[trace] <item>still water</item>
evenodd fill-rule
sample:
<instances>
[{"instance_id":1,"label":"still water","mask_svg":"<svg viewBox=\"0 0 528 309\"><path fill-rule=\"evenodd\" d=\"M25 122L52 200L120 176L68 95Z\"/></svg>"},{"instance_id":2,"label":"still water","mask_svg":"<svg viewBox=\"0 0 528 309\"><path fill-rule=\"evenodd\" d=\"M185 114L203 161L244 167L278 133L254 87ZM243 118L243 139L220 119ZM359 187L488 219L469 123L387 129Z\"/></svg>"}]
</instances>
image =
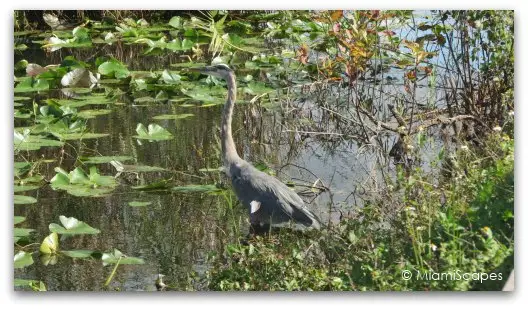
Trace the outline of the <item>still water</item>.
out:
<instances>
[{"instance_id":1,"label":"still water","mask_svg":"<svg viewBox=\"0 0 528 309\"><path fill-rule=\"evenodd\" d=\"M210 252L222 252L226 244L237 240L247 233L248 217L237 202L231 210L224 195L168 192L148 193L132 190L132 186L151 183L163 179L170 179L176 185L228 183L221 173L203 169L216 169L221 165L219 147L219 129L222 105L203 107L196 105L182 107L172 103L135 104L124 99L120 103L107 107L111 112L88 121L90 132L109 133L107 137L69 142L60 153L54 148L43 148L37 151L21 152L15 156L15 161L35 161L41 158L54 159L53 163L45 163L40 170L48 182L55 174L54 169L57 165L68 171L79 165L77 157L94 156L128 155L134 159L123 163L165 167L167 172L123 173L118 177L119 187L110 195L103 197L76 197L64 191L55 191L48 185L23 193L37 198L38 203L27 205L16 205L14 215L27 217L24 226L36 229L35 238L37 242L49 234L48 224L59 222L59 216L75 217L101 230L100 234L71 237L61 241L61 249L94 249L104 252L117 248L123 253L142 258L146 263L142 265L121 265L110 287L111 290L155 290L154 283L158 273L165 274L165 282L177 289L185 289L192 272L202 276L208 267L207 257ZM254 163L263 163L273 169L281 180L296 183L296 191L301 192L310 209L325 221L337 220L339 216L358 203L354 194L356 187L373 171L371 157L357 155L357 146L351 142L342 142L338 136L304 133L301 119L308 121L319 118L320 123L329 123L327 118L320 117L310 101L287 98L276 104L284 108L264 108L259 104L237 104L233 126L235 140L239 152L244 159ZM15 271L15 277L44 281L49 290L104 290L103 284L114 266L103 266L100 260L73 259L61 256L55 265L47 265L37 260L31 266ZM119 54L131 70L163 70L179 60L169 55L144 57L130 46L119 45L112 47L104 46L90 51L65 49L48 55L38 48L30 48L22 54L15 55L15 62L22 59L43 65L58 63L66 56L73 55L79 60L90 61L94 54ZM156 142L139 141L133 137L137 123L149 124L155 122L167 129L174 135L174 139ZM177 120L152 120L155 115L189 113L195 116ZM106 175L116 175L118 171L110 164L98 164L99 173ZM316 185L330 188L327 192L316 194L309 188L319 179ZM127 204L132 201L148 201L152 203L145 207L132 207ZM40 94L33 98L41 104L47 96ZM15 127L25 125L24 120L15 119ZM311 98L311 94L303 93L298 97ZM297 107L295 114L290 113L292 107ZM62 94L51 93L52 98Z\"/></svg>"}]
</instances>

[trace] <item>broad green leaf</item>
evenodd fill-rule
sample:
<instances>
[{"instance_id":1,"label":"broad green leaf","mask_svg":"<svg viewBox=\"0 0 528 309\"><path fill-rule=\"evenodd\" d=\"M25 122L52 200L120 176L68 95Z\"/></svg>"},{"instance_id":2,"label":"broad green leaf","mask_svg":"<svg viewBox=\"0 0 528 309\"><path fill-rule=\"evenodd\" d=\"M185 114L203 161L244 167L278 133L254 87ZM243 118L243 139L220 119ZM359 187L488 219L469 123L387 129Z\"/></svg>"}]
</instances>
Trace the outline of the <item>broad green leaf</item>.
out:
<instances>
[{"instance_id":1,"label":"broad green leaf","mask_svg":"<svg viewBox=\"0 0 528 309\"><path fill-rule=\"evenodd\" d=\"M96 117L96 116L105 115L111 113L111 110L105 109L101 109L99 110L84 110L77 113L77 116L81 118L88 119L92 119Z\"/></svg>"},{"instance_id":2,"label":"broad green leaf","mask_svg":"<svg viewBox=\"0 0 528 309\"><path fill-rule=\"evenodd\" d=\"M96 251L83 249L79 249L75 250L61 251L61 253L69 257L74 258L90 258L94 257L94 254L97 253Z\"/></svg>"},{"instance_id":3,"label":"broad green leaf","mask_svg":"<svg viewBox=\"0 0 528 309\"><path fill-rule=\"evenodd\" d=\"M80 159L83 163L88 164L94 164L109 163L112 161L126 161L133 160L133 156L100 156L98 157L81 157Z\"/></svg>"},{"instance_id":4,"label":"broad green leaf","mask_svg":"<svg viewBox=\"0 0 528 309\"><path fill-rule=\"evenodd\" d=\"M117 185L116 180L111 176L103 176L98 173L96 167L92 166L88 175L80 168L77 168L69 173L66 172L60 168L54 168L57 173L50 181L51 187L54 189L66 190L70 194L77 196L82 196L99 197L104 196L113 191Z\"/></svg>"},{"instance_id":5,"label":"broad green leaf","mask_svg":"<svg viewBox=\"0 0 528 309\"><path fill-rule=\"evenodd\" d=\"M112 59L101 64L98 68L98 72L103 75L110 76L114 77L118 79L122 79L127 77L131 74L128 70L125 65L118 61L119 60Z\"/></svg>"},{"instance_id":6,"label":"broad green leaf","mask_svg":"<svg viewBox=\"0 0 528 309\"><path fill-rule=\"evenodd\" d=\"M34 229L22 228L14 228L13 233L15 240L15 242L24 237L29 237L31 233L35 231Z\"/></svg>"},{"instance_id":7,"label":"broad green leaf","mask_svg":"<svg viewBox=\"0 0 528 309\"><path fill-rule=\"evenodd\" d=\"M171 185L172 179L163 179L163 180L149 184L145 185L136 186L132 186L132 189L143 191L162 191L169 190Z\"/></svg>"},{"instance_id":8,"label":"broad green leaf","mask_svg":"<svg viewBox=\"0 0 528 309\"><path fill-rule=\"evenodd\" d=\"M194 185L190 185L173 187L172 186L171 190L177 192L215 192L223 190L219 188L214 185L196 185L192 184Z\"/></svg>"},{"instance_id":9,"label":"broad green leaf","mask_svg":"<svg viewBox=\"0 0 528 309\"><path fill-rule=\"evenodd\" d=\"M51 140L41 136L35 135L30 135L29 130L27 129L22 133L14 131L14 147L15 151L22 151L37 150L42 147L51 146L63 146L64 142L59 141L55 140Z\"/></svg>"},{"instance_id":10,"label":"broad green leaf","mask_svg":"<svg viewBox=\"0 0 528 309\"><path fill-rule=\"evenodd\" d=\"M36 82L33 78L28 78L21 82L14 88L14 92L16 93L25 92L44 91L49 90L49 84L47 80L41 79L37 79Z\"/></svg>"},{"instance_id":11,"label":"broad green leaf","mask_svg":"<svg viewBox=\"0 0 528 309\"><path fill-rule=\"evenodd\" d=\"M158 115L153 117L153 119L160 120L171 120L182 119L195 116L193 115L195 114L165 114L161 115Z\"/></svg>"},{"instance_id":12,"label":"broad green leaf","mask_svg":"<svg viewBox=\"0 0 528 309\"><path fill-rule=\"evenodd\" d=\"M170 71L166 70L165 69L162 73L162 78L165 83L170 84L176 84L180 82L181 78L181 76L175 73L171 73Z\"/></svg>"},{"instance_id":13,"label":"broad green leaf","mask_svg":"<svg viewBox=\"0 0 528 309\"><path fill-rule=\"evenodd\" d=\"M132 172L136 173L141 172L155 172L166 171L166 169L161 167L152 166L140 165L124 165L117 161L111 161L110 163L115 167L118 172Z\"/></svg>"},{"instance_id":14,"label":"broad green leaf","mask_svg":"<svg viewBox=\"0 0 528 309\"><path fill-rule=\"evenodd\" d=\"M14 268L23 268L27 266L32 265L34 262L31 253L28 253L23 251L19 251L14 257Z\"/></svg>"},{"instance_id":15,"label":"broad green leaf","mask_svg":"<svg viewBox=\"0 0 528 309\"><path fill-rule=\"evenodd\" d=\"M34 280L21 279L15 278L14 281L14 286L17 287L29 287L34 291L47 291L45 284L42 281Z\"/></svg>"},{"instance_id":16,"label":"broad green leaf","mask_svg":"<svg viewBox=\"0 0 528 309\"><path fill-rule=\"evenodd\" d=\"M14 192L21 192L33 190L37 189L41 186L31 185L27 185L21 186L15 185L14 188Z\"/></svg>"},{"instance_id":17,"label":"broad green leaf","mask_svg":"<svg viewBox=\"0 0 528 309\"><path fill-rule=\"evenodd\" d=\"M132 207L142 207L147 206L153 203L151 202L147 202L135 201L131 201L133 202L129 202L128 205Z\"/></svg>"},{"instance_id":18,"label":"broad green leaf","mask_svg":"<svg viewBox=\"0 0 528 309\"><path fill-rule=\"evenodd\" d=\"M102 257L103 265L115 264L119 261L119 264L144 264L144 263L143 259L135 257L130 257L123 254L123 253L116 249L112 252L107 253L103 253Z\"/></svg>"},{"instance_id":19,"label":"broad green leaf","mask_svg":"<svg viewBox=\"0 0 528 309\"><path fill-rule=\"evenodd\" d=\"M177 29L178 29L182 28L182 24L181 17L179 16L175 16L171 18L168 24L173 27Z\"/></svg>"},{"instance_id":20,"label":"broad green leaf","mask_svg":"<svg viewBox=\"0 0 528 309\"><path fill-rule=\"evenodd\" d=\"M37 201L34 197L21 195L14 195L14 204L32 204L37 202Z\"/></svg>"},{"instance_id":21,"label":"broad green leaf","mask_svg":"<svg viewBox=\"0 0 528 309\"><path fill-rule=\"evenodd\" d=\"M81 234L96 234L100 233L100 230L93 228L87 224L73 217L66 217L61 215L59 218L63 226L53 223L49 224L49 230L58 234L78 235Z\"/></svg>"},{"instance_id":22,"label":"broad green leaf","mask_svg":"<svg viewBox=\"0 0 528 309\"><path fill-rule=\"evenodd\" d=\"M136 131L139 134L134 136L134 137L139 139L158 140L165 140L172 139L173 135L168 131L162 127L156 124L149 124L148 129L145 128L143 124L139 123L137 126Z\"/></svg>"},{"instance_id":23,"label":"broad green leaf","mask_svg":"<svg viewBox=\"0 0 528 309\"><path fill-rule=\"evenodd\" d=\"M53 254L57 252L59 247L59 243L58 234L54 232L51 233L51 234L44 239L40 247L40 252L46 254Z\"/></svg>"},{"instance_id":24,"label":"broad green leaf","mask_svg":"<svg viewBox=\"0 0 528 309\"><path fill-rule=\"evenodd\" d=\"M89 132L81 133L60 133L52 132L52 134L61 140L74 140L93 139L110 136L108 135L110 134L102 133L93 133Z\"/></svg>"},{"instance_id":25,"label":"broad green leaf","mask_svg":"<svg viewBox=\"0 0 528 309\"><path fill-rule=\"evenodd\" d=\"M14 225L24 222L26 219L25 217L21 216L14 216Z\"/></svg>"}]
</instances>

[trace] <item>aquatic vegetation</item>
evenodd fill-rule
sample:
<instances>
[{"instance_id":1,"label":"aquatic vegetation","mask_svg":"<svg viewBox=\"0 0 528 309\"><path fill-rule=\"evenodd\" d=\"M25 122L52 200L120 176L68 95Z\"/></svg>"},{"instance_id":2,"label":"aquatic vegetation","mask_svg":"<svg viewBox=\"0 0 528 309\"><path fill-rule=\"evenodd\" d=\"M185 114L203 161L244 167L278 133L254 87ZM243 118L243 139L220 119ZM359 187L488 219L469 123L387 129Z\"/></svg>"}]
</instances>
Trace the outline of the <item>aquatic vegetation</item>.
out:
<instances>
[{"instance_id":1,"label":"aquatic vegetation","mask_svg":"<svg viewBox=\"0 0 528 309\"><path fill-rule=\"evenodd\" d=\"M104 290L149 290L162 276L168 290L498 290L501 283L403 281L401 271L444 271L454 268L481 272L509 272L513 267L513 131L514 127L513 11L406 11L402 10L266 11L98 11L15 11L14 54L14 241L15 289L39 291L83 289ZM303 234L287 230L242 242L248 223L222 172L218 128L226 91L225 81L192 72L188 69L223 62L236 70L239 102L233 125L237 149L260 170L288 181L331 227L320 232ZM70 271L73 258L78 275L72 283L62 273ZM135 276L140 267L142 273L157 269L156 274Z\"/></svg>"},{"instance_id":2,"label":"aquatic vegetation","mask_svg":"<svg viewBox=\"0 0 528 309\"><path fill-rule=\"evenodd\" d=\"M103 176L99 174L96 167L92 166L89 170L89 174L86 174L82 168L78 167L68 173L61 168L56 166L55 170L57 173L50 181L51 187L56 190L65 190L70 194L76 196L80 196L99 197L104 196L113 191L117 185L115 178L111 176Z\"/></svg>"}]
</instances>

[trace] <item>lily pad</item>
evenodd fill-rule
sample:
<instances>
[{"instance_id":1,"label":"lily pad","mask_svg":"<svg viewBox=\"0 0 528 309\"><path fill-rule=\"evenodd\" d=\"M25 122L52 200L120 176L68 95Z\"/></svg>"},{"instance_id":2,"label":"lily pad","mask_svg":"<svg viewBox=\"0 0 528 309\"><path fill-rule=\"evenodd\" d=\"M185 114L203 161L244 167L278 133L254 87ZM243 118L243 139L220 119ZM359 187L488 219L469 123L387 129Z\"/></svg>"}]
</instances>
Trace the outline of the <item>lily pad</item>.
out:
<instances>
[{"instance_id":1,"label":"lily pad","mask_svg":"<svg viewBox=\"0 0 528 309\"><path fill-rule=\"evenodd\" d=\"M15 244L19 239L27 237L29 237L31 233L35 231L34 229L22 228L14 228L13 232L14 238L14 240Z\"/></svg>"},{"instance_id":2,"label":"lily pad","mask_svg":"<svg viewBox=\"0 0 528 309\"><path fill-rule=\"evenodd\" d=\"M14 216L14 225L24 222L26 219L25 217L21 216Z\"/></svg>"},{"instance_id":3,"label":"lily pad","mask_svg":"<svg viewBox=\"0 0 528 309\"><path fill-rule=\"evenodd\" d=\"M15 96L14 98L14 102L22 101L26 101L32 99L29 97L19 96Z\"/></svg>"},{"instance_id":4,"label":"lily pad","mask_svg":"<svg viewBox=\"0 0 528 309\"><path fill-rule=\"evenodd\" d=\"M14 192L21 192L33 190L37 189L41 186L31 185L25 185L21 186L15 185L14 188Z\"/></svg>"},{"instance_id":5,"label":"lily pad","mask_svg":"<svg viewBox=\"0 0 528 309\"><path fill-rule=\"evenodd\" d=\"M105 133L94 133L90 132L78 133L62 133L52 132L53 135L62 140L75 140L92 139L104 137L109 136L109 134Z\"/></svg>"},{"instance_id":6,"label":"lily pad","mask_svg":"<svg viewBox=\"0 0 528 309\"><path fill-rule=\"evenodd\" d=\"M136 186L132 186L132 189L143 191L165 191L170 189L170 185L172 181L172 179L163 179L163 180L149 184L145 185Z\"/></svg>"},{"instance_id":7,"label":"lily pad","mask_svg":"<svg viewBox=\"0 0 528 309\"><path fill-rule=\"evenodd\" d=\"M66 190L70 195L78 196L101 197L113 191L117 185L115 178L111 176L103 176L98 173L96 167L92 166L88 175L80 168L77 168L69 173L58 167L54 170L58 173L51 179L50 183L53 189Z\"/></svg>"},{"instance_id":8,"label":"lily pad","mask_svg":"<svg viewBox=\"0 0 528 309\"><path fill-rule=\"evenodd\" d=\"M165 83L170 84L177 84L180 82L181 78L181 76L175 73L171 73L170 71L166 70L165 69L162 73L162 78Z\"/></svg>"},{"instance_id":9,"label":"lily pad","mask_svg":"<svg viewBox=\"0 0 528 309\"><path fill-rule=\"evenodd\" d=\"M57 253L59 247L59 243L58 234L54 232L53 232L42 241L40 248L40 252L44 254L52 254Z\"/></svg>"},{"instance_id":10,"label":"lily pad","mask_svg":"<svg viewBox=\"0 0 528 309\"><path fill-rule=\"evenodd\" d=\"M141 123L139 123L136 128L136 132L139 134L134 136L134 137L140 139L146 139L151 141L155 141L172 139L174 137L173 136L170 132L159 125L155 124L150 124L148 125L148 129Z\"/></svg>"},{"instance_id":11,"label":"lily pad","mask_svg":"<svg viewBox=\"0 0 528 309\"><path fill-rule=\"evenodd\" d=\"M19 251L14 257L14 268L23 268L27 266L32 265L34 262L31 253L28 253L23 251Z\"/></svg>"},{"instance_id":12,"label":"lily pad","mask_svg":"<svg viewBox=\"0 0 528 309\"><path fill-rule=\"evenodd\" d=\"M97 255L97 251L90 250L84 249L79 249L75 250L61 251L61 253L69 257L74 258L82 258L80 259L89 258L93 258L95 254L96 255Z\"/></svg>"},{"instance_id":13,"label":"lily pad","mask_svg":"<svg viewBox=\"0 0 528 309\"><path fill-rule=\"evenodd\" d=\"M37 201L34 197L21 195L14 195L14 204L32 204L37 202Z\"/></svg>"},{"instance_id":14,"label":"lily pad","mask_svg":"<svg viewBox=\"0 0 528 309\"><path fill-rule=\"evenodd\" d=\"M56 147L63 146L65 142L54 140L52 140L42 136L36 135L29 135L30 129L25 129L23 133L18 132L14 130L14 147L15 151L23 151L38 150L42 147Z\"/></svg>"},{"instance_id":15,"label":"lily pad","mask_svg":"<svg viewBox=\"0 0 528 309\"><path fill-rule=\"evenodd\" d=\"M114 160L110 162L114 167L115 167L118 172L132 172L136 173L141 172L153 172L166 171L166 169L161 167L152 166L140 165L125 165L118 161Z\"/></svg>"},{"instance_id":16,"label":"lily pad","mask_svg":"<svg viewBox=\"0 0 528 309\"><path fill-rule=\"evenodd\" d=\"M194 116L194 114L164 114L162 115L158 115L153 117L153 119L160 120L170 120L183 119Z\"/></svg>"},{"instance_id":17,"label":"lily pad","mask_svg":"<svg viewBox=\"0 0 528 309\"><path fill-rule=\"evenodd\" d=\"M119 262L119 264L144 264L144 260L140 258L127 256L120 251L116 249L112 252L107 253L103 253L102 257L103 265L115 264Z\"/></svg>"},{"instance_id":18,"label":"lily pad","mask_svg":"<svg viewBox=\"0 0 528 309\"><path fill-rule=\"evenodd\" d=\"M81 157L80 159L83 163L88 164L94 164L109 163L112 161L128 161L133 160L133 156L99 156L97 157Z\"/></svg>"},{"instance_id":19,"label":"lily pad","mask_svg":"<svg viewBox=\"0 0 528 309\"><path fill-rule=\"evenodd\" d=\"M147 206L153 203L151 202L147 202L135 201L131 201L133 202L129 202L128 205L132 207L142 207Z\"/></svg>"},{"instance_id":20,"label":"lily pad","mask_svg":"<svg viewBox=\"0 0 528 309\"><path fill-rule=\"evenodd\" d=\"M47 291L45 284L41 281L35 280L19 279L15 278L14 281L14 286L17 287L29 287L34 291Z\"/></svg>"},{"instance_id":21,"label":"lily pad","mask_svg":"<svg viewBox=\"0 0 528 309\"><path fill-rule=\"evenodd\" d=\"M99 110L84 110L77 113L77 116L81 118L88 119L92 119L96 117L96 116L105 115L111 113L111 110L105 109L101 109Z\"/></svg>"},{"instance_id":22,"label":"lily pad","mask_svg":"<svg viewBox=\"0 0 528 309\"><path fill-rule=\"evenodd\" d=\"M223 190L213 185L196 185L192 185L180 186L176 187L172 187L171 190L177 192L217 192Z\"/></svg>"},{"instance_id":23,"label":"lily pad","mask_svg":"<svg viewBox=\"0 0 528 309\"><path fill-rule=\"evenodd\" d=\"M100 230L93 228L84 222L77 219L73 217L66 217L61 215L59 218L63 226L53 223L49 224L49 230L56 233L61 234L73 235L86 234L96 234L100 233Z\"/></svg>"},{"instance_id":24,"label":"lily pad","mask_svg":"<svg viewBox=\"0 0 528 309\"><path fill-rule=\"evenodd\" d=\"M31 78L27 78L19 83L14 89L14 93L27 92L41 91L45 91L49 90L49 83L48 81L43 79L39 79L35 80Z\"/></svg>"},{"instance_id":25,"label":"lily pad","mask_svg":"<svg viewBox=\"0 0 528 309\"><path fill-rule=\"evenodd\" d=\"M130 74L129 70L127 69L125 65L117 60L113 59L110 60L105 62L101 64L98 68L98 72L102 75L114 77L118 79L122 79L128 77Z\"/></svg>"}]
</instances>

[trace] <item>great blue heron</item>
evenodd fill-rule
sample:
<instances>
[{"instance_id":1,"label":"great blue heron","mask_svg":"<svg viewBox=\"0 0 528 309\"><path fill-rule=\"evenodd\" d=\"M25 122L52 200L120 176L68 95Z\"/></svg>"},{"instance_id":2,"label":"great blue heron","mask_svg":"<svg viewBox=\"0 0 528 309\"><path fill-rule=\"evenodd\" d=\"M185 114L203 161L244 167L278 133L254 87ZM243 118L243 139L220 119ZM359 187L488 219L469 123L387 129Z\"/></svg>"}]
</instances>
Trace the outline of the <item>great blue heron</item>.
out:
<instances>
[{"instance_id":1,"label":"great blue heron","mask_svg":"<svg viewBox=\"0 0 528 309\"><path fill-rule=\"evenodd\" d=\"M227 83L228 89L227 100L223 109L221 129L222 156L226 174L231 180L232 186L237 197L248 210L252 227L256 228L293 221L308 227L319 229L321 225L315 215L306 208L303 201L297 194L276 178L258 170L249 163L239 157L233 140L231 127L234 105L236 98L236 84L234 72L225 63L201 68L193 68L192 71L224 79Z\"/></svg>"}]
</instances>

